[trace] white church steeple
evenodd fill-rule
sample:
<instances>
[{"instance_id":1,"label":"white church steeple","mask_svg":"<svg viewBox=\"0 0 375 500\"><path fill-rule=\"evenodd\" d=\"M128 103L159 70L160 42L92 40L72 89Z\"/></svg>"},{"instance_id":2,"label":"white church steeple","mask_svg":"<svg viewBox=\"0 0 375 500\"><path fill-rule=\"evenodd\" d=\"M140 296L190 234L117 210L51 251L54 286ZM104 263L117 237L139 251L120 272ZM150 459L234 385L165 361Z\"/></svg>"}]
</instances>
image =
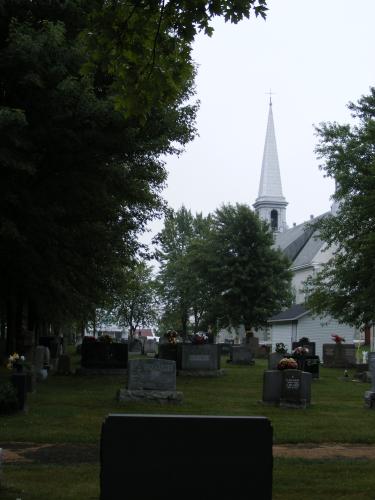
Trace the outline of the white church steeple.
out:
<instances>
[{"instance_id":1,"label":"white church steeple","mask_svg":"<svg viewBox=\"0 0 375 500\"><path fill-rule=\"evenodd\" d=\"M253 206L257 214L263 219L269 222L273 231L280 232L287 230L286 219L286 209L287 203L283 195L276 142L273 117L271 96L270 96L268 120L262 165L261 177L259 187L258 197Z\"/></svg>"}]
</instances>

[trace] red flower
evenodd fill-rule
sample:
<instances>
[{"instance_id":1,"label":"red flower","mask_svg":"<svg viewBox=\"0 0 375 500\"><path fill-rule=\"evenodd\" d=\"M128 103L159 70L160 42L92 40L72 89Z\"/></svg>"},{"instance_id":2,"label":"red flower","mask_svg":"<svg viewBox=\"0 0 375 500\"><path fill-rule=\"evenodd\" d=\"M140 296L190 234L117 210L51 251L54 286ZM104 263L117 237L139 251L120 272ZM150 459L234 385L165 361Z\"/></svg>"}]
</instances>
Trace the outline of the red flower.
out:
<instances>
[{"instance_id":1,"label":"red flower","mask_svg":"<svg viewBox=\"0 0 375 500\"><path fill-rule=\"evenodd\" d=\"M338 344L342 344L340 343L345 342L345 338L342 337L336 334L332 334L331 336L335 343Z\"/></svg>"}]
</instances>

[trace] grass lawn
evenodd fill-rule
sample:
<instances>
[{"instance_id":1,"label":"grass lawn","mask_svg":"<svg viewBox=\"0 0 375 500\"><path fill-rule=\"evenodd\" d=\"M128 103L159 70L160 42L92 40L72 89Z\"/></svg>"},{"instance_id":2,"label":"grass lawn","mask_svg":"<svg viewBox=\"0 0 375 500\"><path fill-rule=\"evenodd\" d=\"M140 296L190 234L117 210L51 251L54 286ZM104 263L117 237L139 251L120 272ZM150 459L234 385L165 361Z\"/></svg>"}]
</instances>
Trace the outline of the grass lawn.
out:
<instances>
[{"instance_id":1,"label":"grass lawn","mask_svg":"<svg viewBox=\"0 0 375 500\"><path fill-rule=\"evenodd\" d=\"M28 413L0 417L0 448L10 442L66 443L99 443L101 424L108 413L159 413L241 415L260 415L268 417L272 423L275 443L375 443L375 413L364 407L364 392L370 388L370 384L342 380L343 371L321 367L321 378L312 382L312 406L305 410L283 409L261 405L263 372L266 367L266 360L256 360L255 366L233 366L226 363L223 356L222 366L227 373L221 378L203 378L177 377L177 389L184 393L184 403L178 406L136 403L119 404L116 400L117 390L125 385L125 379L120 376L51 376L45 381L38 384L36 393L28 396ZM276 458L274 465L274 500L289 499L319 499L331 498L365 500L375 499L375 460L311 460ZM99 464L59 465L51 463L47 465L7 465L3 467L6 486L0 493L1 500L29 499L68 500L97 499L99 488ZM78 357L74 356L74 363L78 363Z\"/></svg>"}]
</instances>

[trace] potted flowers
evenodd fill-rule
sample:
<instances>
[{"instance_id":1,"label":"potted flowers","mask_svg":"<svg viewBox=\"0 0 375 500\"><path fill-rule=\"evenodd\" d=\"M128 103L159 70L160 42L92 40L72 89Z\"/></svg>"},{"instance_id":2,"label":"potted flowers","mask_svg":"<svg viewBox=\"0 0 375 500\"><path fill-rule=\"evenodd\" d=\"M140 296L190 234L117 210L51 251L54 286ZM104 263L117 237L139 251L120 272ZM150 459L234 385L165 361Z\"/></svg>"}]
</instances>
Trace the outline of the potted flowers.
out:
<instances>
[{"instance_id":1,"label":"potted flowers","mask_svg":"<svg viewBox=\"0 0 375 500\"><path fill-rule=\"evenodd\" d=\"M277 369L277 364L278 366L279 361L285 357L287 353L287 348L285 344L281 342L280 343L276 343L275 347L275 351L269 354L268 363L268 369L272 370Z\"/></svg>"}]
</instances>

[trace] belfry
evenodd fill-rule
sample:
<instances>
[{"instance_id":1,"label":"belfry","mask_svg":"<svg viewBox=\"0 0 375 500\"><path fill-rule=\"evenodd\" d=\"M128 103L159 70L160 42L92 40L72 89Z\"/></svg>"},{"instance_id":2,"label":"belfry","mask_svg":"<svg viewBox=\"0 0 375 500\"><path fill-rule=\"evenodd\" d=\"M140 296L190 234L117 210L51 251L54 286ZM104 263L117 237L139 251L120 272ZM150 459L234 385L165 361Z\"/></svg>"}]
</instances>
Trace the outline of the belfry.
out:
<instances>
[{"instance_id":1,"label":"belfry","mask_svg":"<svg viewBox=\"0 0 375 500\"><path fill-rule=\"evenodd\" d=\"M253 206L255 211L260 217L268 222L274 232L282 232L287 229L286 218L286 210L287 202L284 197L282 191L281 179L274 126L272 106L272 101L270 96L268 120L265 143L264 148L261 175L258 196Z\"/></svg>"}]
</instances>

